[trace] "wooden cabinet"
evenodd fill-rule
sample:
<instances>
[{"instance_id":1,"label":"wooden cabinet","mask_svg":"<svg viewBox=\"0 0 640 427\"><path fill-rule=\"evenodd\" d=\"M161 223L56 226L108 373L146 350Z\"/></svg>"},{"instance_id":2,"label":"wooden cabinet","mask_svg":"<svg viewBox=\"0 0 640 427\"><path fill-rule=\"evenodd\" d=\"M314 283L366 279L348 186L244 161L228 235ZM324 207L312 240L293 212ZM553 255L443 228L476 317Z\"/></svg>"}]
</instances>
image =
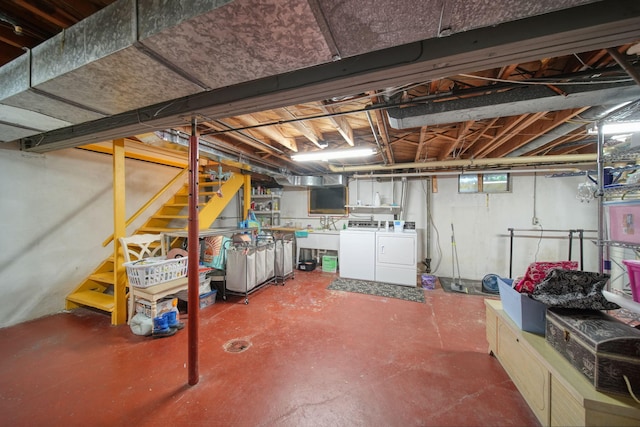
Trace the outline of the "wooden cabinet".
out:
<instances>
[{"instance_id":1,"label":"wooden cabinet","mask_svg":"<svg viewBox=\"0 0 640 427\"><path fill-rule=\"evenodd\" d=\"M486 312L486 332L490 353L495 355L543 426L640 426L640 405L630 398L597 392L590 382L547 343L544 337L520 330L502 309L502 302L495 300L485 300Z\"/></svg>"}]
</instances>

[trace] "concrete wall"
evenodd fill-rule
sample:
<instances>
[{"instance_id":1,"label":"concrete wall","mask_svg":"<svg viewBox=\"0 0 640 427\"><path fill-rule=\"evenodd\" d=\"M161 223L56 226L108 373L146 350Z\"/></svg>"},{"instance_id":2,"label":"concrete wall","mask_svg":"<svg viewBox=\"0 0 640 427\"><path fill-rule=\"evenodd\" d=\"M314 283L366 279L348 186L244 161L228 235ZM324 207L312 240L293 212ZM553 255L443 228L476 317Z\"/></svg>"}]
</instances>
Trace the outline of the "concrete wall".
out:
<instances>
[{"instance_id":1,"label":"concrete wall","mask_svg":"<svg viewBox=\"0 0 640 427\"><path fill-rule=\"evenodd\" d=\"M458 194L456 177L437 177L437 191L432 196L431 210L433 221L429 227L427 209L428 180L424 179L407 179L407 197L404 217L405 221L414 221L419 232L418 259L431 258L432 273L449 278L452 274L452 223L454 228L460 278L479 280L486 274L493 273L507 277L509 273L509 248L510 242L508 228L533 230L528 232L517 232L514 239L512 276L523 275L529 263L536 261L554 261L567 259L569 250L568 231L552 232L547 230L597 229L597 202L582 203L576 198L578 184L584 182L584 177L547 178L542 174L537 175L512 175L512 192L498 194ZM380 193L383 204L401 203L402 184L399 178L393 181L361 180L349 182L349 204L356 204L359 199L364 206L373 204L375 193ZM281 206L283 222L291 221L306 225L319 226L318 218L307 215L307 191L303 188L285 187ZM597 248L592 242L596 233L585 233L584 246L584 270L594 271L598 269ZM359 219L390 220L392 215L352 214L350 218ZM579 262L579 240L575 237L572 248L572 259ZM338 229L347 222L347 217L335 217ZM535 213L542 227L532 226L535 205ZM427 228L431 237L429 246L427 236Z\"/></svg>"},{"instance_id":2,"label":"concrete wall","mask_svg":"<svg viewBox=\"0 0 640 427\"><path fill-rule=\"evenodd\" d=\"M0 150L0 236L0 328L61 311L64 307L65 297L113 251L112 243L103 248L102 243L113 231L112 156L75 149L63 150L46 154L34 154L22 152L11 146L5 145ZM131 215L178 173L179 169L133 160L126 160L126 204L127 218ZM176 191L174 190L150 209L150 213L155 212L162 203ZM146 218L141 218L128 228L128 233L136 229Z\"/></svg>"},{"instance_id":3,"label":"concrete wall","mask_svg":"<svg viewBox=\"0 0 640 427\"><path fill-rule=\"evenodd\" d=\"M112 156L75 149L63 150L46 154L24 153L9 144L0 148L0 219L0 328L61 311L64 307L65 297L112 252L112 245L102 246L103 242L113 231ZM577 186L584 178L550 178L530 176L517 175L513 178L513 191L505 194L457 194L457 177L440 177L437 181L438 191L432 195L432 226L427 223L427 179L408 179L404 220L415 221L420 234L419 259L431 258L432 271L437 275L450 277L452 273L451 224L454 224L461 278L480 279L488 272L508 276L509 250L508 228L531 228L534 205L534 186L537 215L543 227L541 240L539 228L528 237L515 238L513 276L521 275L531 261L567 259L568 241L565 233L558 238L546 238L559 234L543 231L553 229L597 229L597 207L595 202L581 204L576 198ZM126 216L131 215L178 173L178 169L134 160L126 160ZM349 183L349 203L373 204L375 192L379 192L383 203L401 203L402 183L398 179L392 181L360 180ZM285 187L281 202L281 222L320 227L320 217L307 215L307 188ZM230 203L214 226L235 226L240 209L238 201ZM597 271L597 249L588 237L585 241L585 270ZM351 218L389 220L391 215L353 214ZM174 192L169 192L147 211L152 214ZM337 230L347 223L347 217L333 217ZM132 233L144 220L144 216L129 227L127 233ZM574 240L573 260L578 260L578 241ZM431 235L431 247L427 240L427 228Z\"/></svg>"}]
</instances>

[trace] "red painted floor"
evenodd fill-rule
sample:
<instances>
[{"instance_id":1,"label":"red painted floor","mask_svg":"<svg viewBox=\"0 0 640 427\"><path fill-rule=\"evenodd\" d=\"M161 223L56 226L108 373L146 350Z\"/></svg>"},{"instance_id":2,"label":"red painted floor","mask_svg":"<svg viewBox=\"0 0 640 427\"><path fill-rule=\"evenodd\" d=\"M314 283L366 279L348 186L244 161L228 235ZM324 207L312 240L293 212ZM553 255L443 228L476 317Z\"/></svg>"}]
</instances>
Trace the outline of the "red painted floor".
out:
<instances>
[{"instance_id":1,"label":"red painted floor","mask_svg":"<svg viewBox=\"0 0 640 427\"><path fill-rule=\"evenodd\" d=\"M241 297L230 297L200 311L199 350L199 384L189 387L187 364L187 327L172 337L157 339L132 335L128 326L111 326L109 316L83 309L55 315L0 330L0 425L19 426L89 425L94 426L222 425L229 426L517 426L540 425L496 359L486 353L484 297L425 289L426 304L325 289L336 275L317 271L298 273L283 286L268 286L250 295L248 306ZM225 352L224 345L234 339L248 340L250 346L241 353Z\"/></svg>"}]
</instances>

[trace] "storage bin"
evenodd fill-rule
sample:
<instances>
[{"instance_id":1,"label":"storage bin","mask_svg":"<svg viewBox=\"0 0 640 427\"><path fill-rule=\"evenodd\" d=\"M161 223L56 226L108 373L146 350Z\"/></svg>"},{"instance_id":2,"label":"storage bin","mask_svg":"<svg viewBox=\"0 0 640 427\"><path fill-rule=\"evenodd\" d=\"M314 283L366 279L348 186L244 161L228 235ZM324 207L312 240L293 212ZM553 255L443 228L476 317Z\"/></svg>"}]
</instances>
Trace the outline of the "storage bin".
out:
<instances>
[{"instance_id":1,"label":"storage bin","mask_svg":"<svg viewBox=\"0 0 640 427\"><path fill-rule=\"evenodd\" d=\"M215 303L217 292L216 290L212 290L212 291L205 294L200 295L199 298L199 305L200 309L213 305Z\"/></svg>"},{"instance_id":2,"label":"storage bin","mask_svg":"<svg viewBox=\"0 0 640 427\"><path fill-rule=\"evenodd\" d=\"M501 278L496 278L502 303L503 309L507 314L521 330L545 336L546 320L546 312L547 306L529 297L528 294L519 293Z\"/></svg>"},{"instance_id":3,"label":"storage bin","mask_svg":"<svg viewBox=\"0 0 640 427\"><path fill-rule=\"evenodd\" d=\"M428 274L422 274L421 277L421 284L423 289L433 290L435 287L436 276Z\"/></svg>"},{"instance_id":4,"label":"storage bin","mask_svg":"<svg viewBox=\"0 0 640 427\"><path fill-rule=\"evenodd\" d=\"M630 286L632 294L632 299L636 302L640 302L640 261L636 260L622 260L622 262L627 268L628 274L630 281Z\"/></svg>"},{"instance_id":5,"label":"storage bin","mask_svg":"<svg viewBox=\"0 0 640 427\"><path fill-rule=\"evenodd\" d=\"M304 271L311 271L315 270L316 266L316 261L314 260L302 260L304 261L300 261L298 265L298 269Z\"/></svg>"},{"instance_id":6,"label":"storage bin","mask_svg":"<svg viewBox=\"0 0 640 427\"><path fill-rule=\"evenodd\" d=\"M325 272L335 273L337 270L337 258L336 256L324 255L322 258L322 271Z\"/></svg>"}]
</instances>

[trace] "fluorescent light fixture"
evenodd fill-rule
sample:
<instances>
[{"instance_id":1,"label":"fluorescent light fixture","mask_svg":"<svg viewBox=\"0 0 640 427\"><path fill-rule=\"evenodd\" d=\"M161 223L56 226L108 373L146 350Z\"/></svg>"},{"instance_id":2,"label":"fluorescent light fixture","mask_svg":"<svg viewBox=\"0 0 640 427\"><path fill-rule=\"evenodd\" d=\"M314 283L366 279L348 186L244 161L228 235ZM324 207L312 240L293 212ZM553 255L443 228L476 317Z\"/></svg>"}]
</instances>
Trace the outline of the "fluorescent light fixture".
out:
<instances>
[{"instance_id":1,"label":"fluorescent light fixture","mask_svg":"<svg viewBox=\"0 0 640 427\"><path fill-rule=\"evenodd\" d=\"M640 132L640 122L613 122L611 123L604 123L602 126L602 130L603 134L627 134L631 133ZM597 133L597 127L595 126L589 130L589 133Z\"/></svg>"},{"instance_id":2,"label":"fluorescent light fixture","mask_svg":"<svg viewBox=\"0 0 640 427\"><path fill-rule=\"evenodd\" d=\"M355 148L356 149L333 150L335 151L324 150L311 152L292 155L291 159L295 161L326 161L334 159L343 159L369 156L375 154L375 150L371 148Z\"/></svg>"}]
</instances>

